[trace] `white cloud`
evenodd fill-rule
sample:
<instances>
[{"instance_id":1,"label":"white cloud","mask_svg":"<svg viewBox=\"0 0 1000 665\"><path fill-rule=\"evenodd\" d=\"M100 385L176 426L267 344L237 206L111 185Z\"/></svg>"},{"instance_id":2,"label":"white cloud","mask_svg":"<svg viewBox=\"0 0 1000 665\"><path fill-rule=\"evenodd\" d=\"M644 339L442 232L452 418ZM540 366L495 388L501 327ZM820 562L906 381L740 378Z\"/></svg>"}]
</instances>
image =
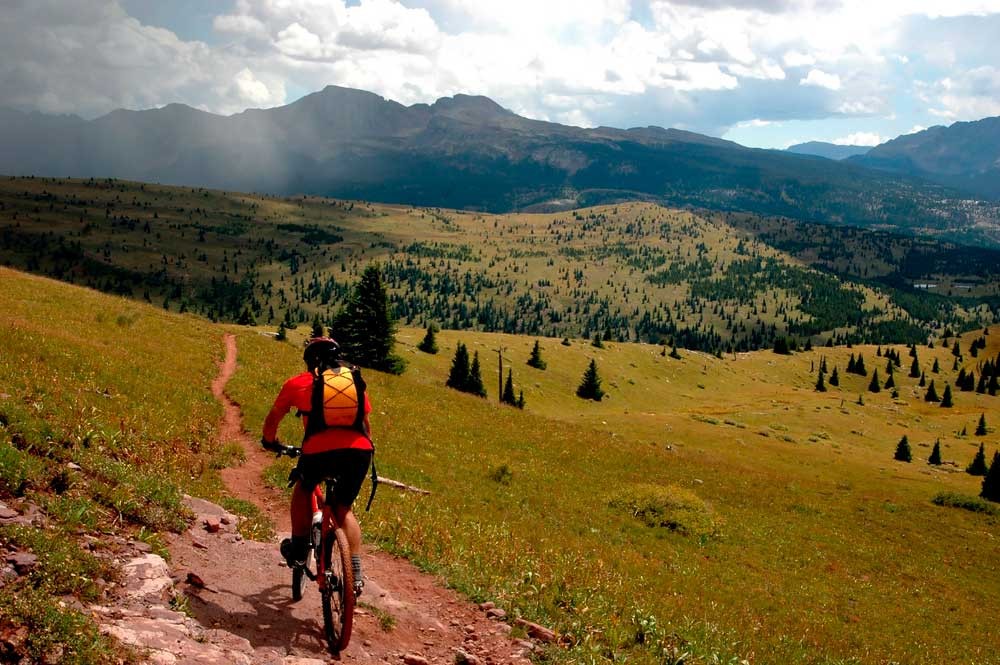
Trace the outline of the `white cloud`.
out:
<instances>
[{"instance_id":1,"label":"white cloud","mask_svg":"<svg viewBox=\"0 0 1000 665\"><path fill-rule=\"evenodd\" d=\"M869 132L856 132L842 137L834 139L830 142L839 145L876 146L888 140L877 133Z\"/></svg>"},{"instance_id":2,"label":"white cloud","mask_svg":"<svg viewBox=\"0 0 1000 665\"><path fill-rule=\"evenodd\" d=\"M784 64L789 67L813 66L816 62L816 59L811 55L793 50L785 53L782 57Z\"/></svg>"},{"instance_id":3,"label":"white cloud","mask_svg":"<svg viewBox=\"0 0 1000 665\"><path fill-rule=\"evenodd\" d=\"M840 90L841 86L841 78L836 74L830 74L818 69L811 69L806 77L800 79L800 85L820 87L835 91Z\"/></svg>"}]
</instances>

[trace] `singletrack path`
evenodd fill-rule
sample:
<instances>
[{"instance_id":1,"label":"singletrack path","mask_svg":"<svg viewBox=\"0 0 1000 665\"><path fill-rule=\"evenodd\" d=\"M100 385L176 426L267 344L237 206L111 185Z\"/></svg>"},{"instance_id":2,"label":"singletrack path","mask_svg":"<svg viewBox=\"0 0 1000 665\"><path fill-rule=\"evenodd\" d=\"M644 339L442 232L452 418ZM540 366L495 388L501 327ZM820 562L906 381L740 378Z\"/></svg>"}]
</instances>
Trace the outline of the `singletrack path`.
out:
<instances>
[{"instance_id":1,"label":"singletrack path","mask_svg":"<svg viewBox=\"0 0 1000 665\"><path fill-rule=\"evenodd\" d=\"M323 639L319 596L314 585L307 585L302 602L292 603L290 593L290 575L278 552L277 542L264 543L242 540L225 527L215 534L198 522L189 531L174 538L170 544L171 566L175 578L187 579L192 572L204 583L204 588L182 582L190 612L205 628L218 629L247 639L254 648L256 663L314 662L306 659L330 660ZM509 638L509 625L490 619L468 600L405 561L367 546L362 556L367 584L355 619L353 637L340 662L348 663L457 663L467 654L465 662L489 664L517 663L527 665L527 644ZM263 483L260 473L274 458L259 448L258 438L243 431L240 407L225 394L225 385L237 369L237 347L234 335L225 335L226 356L211 390L226 408L221 428L222 441L240 441L246 452L246 463L223 471L223 478L232 496L250 501L265 509L278 526L279 538L286 536L289 522L286 498Z\"/></svg>"}]
</instances>

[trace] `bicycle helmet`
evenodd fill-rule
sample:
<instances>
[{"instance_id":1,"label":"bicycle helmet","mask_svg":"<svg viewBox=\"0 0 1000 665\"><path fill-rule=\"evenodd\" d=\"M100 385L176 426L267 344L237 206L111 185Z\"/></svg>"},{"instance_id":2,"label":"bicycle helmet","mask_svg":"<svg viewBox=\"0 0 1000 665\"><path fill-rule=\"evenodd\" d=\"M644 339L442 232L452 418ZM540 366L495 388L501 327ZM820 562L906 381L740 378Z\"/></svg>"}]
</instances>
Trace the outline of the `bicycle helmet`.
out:
<instances>
[{"instance_id":1,"label":"bicycle helmet","mask_svg":"<svg viewBox=\"0 0 1000 665\"><path fill-rule=\"evenodd\" d=\"M338 358L340 350L339 344L333 339L329 337L316 337L306 341L303 358L309 368L317 367L322 361L332 361Z\"/></svg>"}]
</instances>

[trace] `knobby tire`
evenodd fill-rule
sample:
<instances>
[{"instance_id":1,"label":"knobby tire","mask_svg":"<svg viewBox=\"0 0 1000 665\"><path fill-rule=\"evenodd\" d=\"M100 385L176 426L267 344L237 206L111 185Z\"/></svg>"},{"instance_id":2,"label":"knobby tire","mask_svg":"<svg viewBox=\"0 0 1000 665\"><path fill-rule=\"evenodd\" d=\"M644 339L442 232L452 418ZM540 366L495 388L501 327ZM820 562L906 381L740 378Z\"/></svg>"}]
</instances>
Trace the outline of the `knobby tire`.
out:
<instances>
[{"instance_id":1,"label":"knobby tire","mask_svg":"<svg viewBox=\"0 0 1000 665\"><path fill-rule=\"evenodd\" d=\"M329 538L323 543L324 569L331 572L339 581L339 589L324 589L322 596L322 604L325 634L331 653L336 654L347 648L350 640L356 599L354 589L350 550L346 535L342 528L337 528L333 533L334 538Z\"/></svg>"}]
</instances>

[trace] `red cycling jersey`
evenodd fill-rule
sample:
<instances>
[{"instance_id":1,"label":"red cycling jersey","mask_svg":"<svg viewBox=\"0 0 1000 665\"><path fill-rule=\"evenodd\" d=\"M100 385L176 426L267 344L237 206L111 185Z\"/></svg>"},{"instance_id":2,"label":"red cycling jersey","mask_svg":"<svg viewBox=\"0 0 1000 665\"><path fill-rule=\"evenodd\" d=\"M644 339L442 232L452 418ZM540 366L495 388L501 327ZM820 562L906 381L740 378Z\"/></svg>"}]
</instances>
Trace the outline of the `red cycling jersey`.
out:
<instances>
[{"instance_id":1,"label":"red cycling jersey","mask_svg":"<svg viewBox=\"0 0 1000 665\"><path fill-rule=\"evenodd\" d=\"M266 441L275 441L279 424L283 417L293 408L306 412L310 411L313 385L313 375L307 371L286 381L278 395L264 423L263 436ZM314 435L303 443L303 454L314 454L332 450L349 448L369 450L373 449L371 441L367 436L356 430L349 428L334 427L324 430ZM370 413L371 405L366 391L364 408L366 414ZM308 415L303 415L303 427L307 424Z\"/></svg>"}]
</instances>

